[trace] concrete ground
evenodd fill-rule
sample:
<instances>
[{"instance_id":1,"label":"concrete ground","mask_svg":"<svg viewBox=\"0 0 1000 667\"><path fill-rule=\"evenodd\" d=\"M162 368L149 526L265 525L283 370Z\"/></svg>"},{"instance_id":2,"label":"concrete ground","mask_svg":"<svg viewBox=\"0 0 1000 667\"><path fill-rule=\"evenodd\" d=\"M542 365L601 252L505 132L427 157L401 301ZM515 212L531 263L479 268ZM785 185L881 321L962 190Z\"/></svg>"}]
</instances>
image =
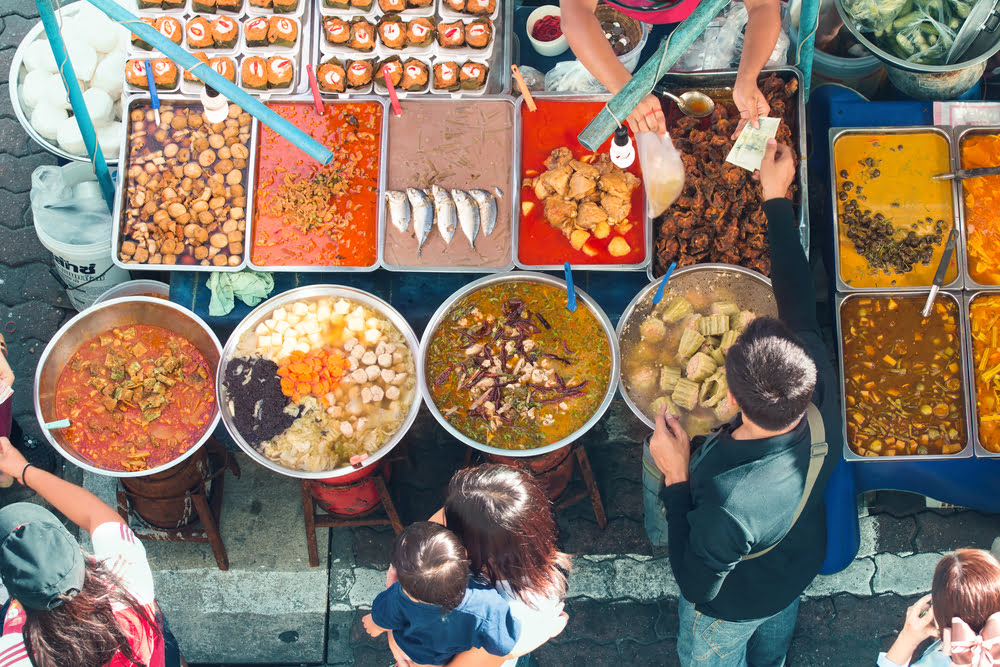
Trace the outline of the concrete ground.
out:
<instances>
[{"instance_id":1,"label":"concrete ground","mask_svg":"<svg viewBox=\"0 0 1000 667\"><path fill-rule=\"evenodd\" d=\"M380 587L393 534L386 528L320 530L321 567L308 568L298 485L242 460L244 478L227 482L222 531L233 569L220 573L206 545L147 542L159 596L183 649L196 664L308 664L385 666L392 663L384 643L367 638L359 620ZM558 514L564 549L576 557L567 607L571 620L565 632L535 654L541 665L675 665L676 589L664 551L650 547L642 530L637 440L645 433L620 399L585 441L610 520L605 531L598 529L589 503L583 502ZM880 491L861 520L862 546L857 560L844 572L818 579L806 593L789 659L790 666L868 664L891 640L909 603L928 589L934 565L942 553L964 545L988 548L1000 529L996 516L966 511L924 509L923 497ZM34 4L20 0L0 0L0 329L6 333L16 374L16 412L30 442L41 440L30 403L31 381L40 352L62 323L75 313L49 269L49 255L34 237L28 196L31 172L37 165L57 163L54 157L41 151L21 129L10 108L7 75L15 47L36 19ZM407 439L415 464L398 467L391 486L404 522L425 518L440 505L443 486L464 455L462 447L445 435L425 411ZM84 483L109 499L114 495L107 479L88 477ZM0 493L0 505L28 495L17 489ZM81 482L80 472L70 467L63 474Z\"/></svg>"}]
</instances>

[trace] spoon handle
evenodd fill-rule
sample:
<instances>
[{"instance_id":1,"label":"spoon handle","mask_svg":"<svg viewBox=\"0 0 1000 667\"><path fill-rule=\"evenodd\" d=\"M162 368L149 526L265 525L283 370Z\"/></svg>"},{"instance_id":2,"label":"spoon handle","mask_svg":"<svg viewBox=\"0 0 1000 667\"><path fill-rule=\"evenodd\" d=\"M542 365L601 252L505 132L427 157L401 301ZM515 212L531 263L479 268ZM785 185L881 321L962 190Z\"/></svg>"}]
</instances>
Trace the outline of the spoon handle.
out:
<instances>
[{"instance_id":1,"label":"spoon handle","mask_svg":"<svg viewBox=\"0 0 1000 667\"><path fill-rule=\"evenodd\" d=\"M661 280L659 285L653 297L652 303L655 305L659 303L662 299L665 287L667 282L676 268L676 262L672 262Z\"/></svg>"},{"instance_id":2,"label":"spoon handle","mask_svg":"<svg viewBox=\"0 0 1000 667\"><path fill-rule=\"evenodd\" d=\"M573 312L575 312L577 305L572 273L570 263L564 261L565 278L567 285L567 309Z\"/></svg>"}]
</instances>

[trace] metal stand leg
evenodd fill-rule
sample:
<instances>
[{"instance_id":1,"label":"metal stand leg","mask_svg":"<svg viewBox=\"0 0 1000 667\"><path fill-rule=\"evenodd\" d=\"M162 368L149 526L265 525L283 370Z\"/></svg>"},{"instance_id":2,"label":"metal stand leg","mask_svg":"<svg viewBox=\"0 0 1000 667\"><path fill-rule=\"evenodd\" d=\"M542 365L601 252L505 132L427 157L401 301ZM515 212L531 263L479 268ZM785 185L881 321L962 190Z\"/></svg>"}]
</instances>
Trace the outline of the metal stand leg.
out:
<instances>
[{"instance_id":1,"label":"metal stand leg","mask_svg":"<svg viewBox=\"0 0 1000 667\"><path fill-rule=\"evenodd\" d=\"M302 502L308 553L310 566L314 567L318 566L319 562L316 533L316 525L315 508L308 481L303 480L301 483Z\"/></svg>"}]
</instances>

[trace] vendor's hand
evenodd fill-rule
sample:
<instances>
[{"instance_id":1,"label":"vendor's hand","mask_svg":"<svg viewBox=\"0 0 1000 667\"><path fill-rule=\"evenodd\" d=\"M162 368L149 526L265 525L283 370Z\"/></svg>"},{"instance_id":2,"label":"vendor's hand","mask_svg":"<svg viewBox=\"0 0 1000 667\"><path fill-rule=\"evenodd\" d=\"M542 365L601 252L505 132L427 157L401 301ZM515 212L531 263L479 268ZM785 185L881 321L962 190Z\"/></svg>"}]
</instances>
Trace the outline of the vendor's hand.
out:
<instances>
[{"instance_id":1,"label":"vendor's hand","mask_svg":"<svg viewBox=\"0 0 1000 667\"><path fill-rule=\"evenodd\" d=\"M735 140L748 122L755 128L759 128L759 117L766 116L770 113L770 107L766 99L757 86L755 80L743 80L738 76L733 91L734 102L740 113L740 120L731 138Z\"/></svg>"},{"instance_id":2,"label":"vendor's hand","mask_svg":"<svg viewBox=\"0 0 1000 667\"><path fill-rule=\"evenodd\" d=\"M376 624L373 619L372 614L368 614L363 617L363 625L368 634L372 637L377 637L386 631Z\"/></svg>"},{"instance_id":3,"label":"vendor's hand","mask_svg":"<svg viewBox=\"0 0 1000 667\"><path fill-rule=\"evenodd\" d=\"M631 114L627 117L626 122L634 135L640 132L652 132L662 135L666 133L666 121L660 101L655 95L649 94L637 105Z\"/></svg>"},{"instance_id":4,"label":"vendor's hand","mask_svg":"<svg viewBox=\"0 0 1000 667\"><path fill-rule=\"evenodd\" d=\"M886 656L892 661L898 664L907 664L918 646L927 639L937 637L939 633L931 605L931 594L922 597L907 609L904 625Z\"/></svg>"},{"instance_id":5,"label":"vendor's hand","mask_svg":"<svg viewBox=\"0 0 1000 667\"><path fill-rule=\"evenodd\" d=\"M15 379L15 376L8 362L4 356L0 353L0 386L8 386L12 387Z\"/></svg>"},{"instance_id":6,"label":"vendor's hand","mask_svg":"<svg viewBox=\"0 0 1000 667\"><path fill-rule=\"evenodd\" d=\"M754 173L753 177L760 182L764 202L772 199L785 197L788 190L794 180L796 173L796 165L791 149L772 138L768 140L759 171Z\"/></svg>"},{"instance_id":7,"label":"vendor's hand","mask_svg":"<svg viewBox=\"0 0 1000 667\"><path fill-rule=\"evenodd\" d=\"M8 438L4 437L0 437L0 473L12 477L23 484L23 480L21 474L27 462L21 453L13 446Z\"/></svg>"},{"instance_id":8,"label":"vendor's hand","mask_svg":"<svg viewBox=\"0 0 1000 667\"><path fill-rule=\"evenodd\" d=\"M654 432L650 440L650 452L655 464L660 472L664 475L664 482L667 486L688 480L688 468L690 456L690 440L680 423L675 415L667 415L665 405L657 412Z\"/></svg>"}]
</instances>

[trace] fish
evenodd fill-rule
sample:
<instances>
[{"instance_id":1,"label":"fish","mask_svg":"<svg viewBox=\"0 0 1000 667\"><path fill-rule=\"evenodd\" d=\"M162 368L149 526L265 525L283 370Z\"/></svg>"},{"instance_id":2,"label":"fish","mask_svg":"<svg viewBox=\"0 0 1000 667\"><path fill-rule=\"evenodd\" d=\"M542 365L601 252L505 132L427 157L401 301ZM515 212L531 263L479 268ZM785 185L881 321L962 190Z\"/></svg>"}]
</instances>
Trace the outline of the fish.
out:
<instances>
[{"instance_id":1,"label":"fish","mask_svg":"<svg viewBox=\"0 0 1000 667\"><path fill-rule=\"evenodd\" d=\"M450 244L455 234L458 224L455 202L452 198L451 194L447 190L434 184L431 189L433 198L435 215L436 220L439 231L446 243Z\"/></svg>"},{"instance_id":2,"label":"fish","mask_svg":"<svg viewBox=\"0 0 1000 667\"><path fill-rule=\"evenodd\" d=\"M415 188L407 188L406 194L412 210L412 217L414 225L414 230L418 240L418 256L428 238L433 227L434 219L434 212L431 201L423 191Z\"/></svg>"},{"instance_id":3,"label":"fish","mask_svg":"<svg viewBox=\"0 0 1000 667\"><path fill-rule=\"evenodd\" d=\"M468 192L475 201L479 209L479 215L484 234L487 236L491 235L496 225L498 212L496 199L487 191L480 189L473 189Z\"/></svg>"},{"instance_id":4,"label":"fish","mask_svg":"<svg viewBox=\"0 0 1000 667\"><path fill-rule=\"evenodd\" d=\"M452 189L451 195L457 209L458 220L463 232L469 240L471 246L474 248L476 238L479 232L481 223L478 205L473 199L468 192L458 189Z\"/></svg>"},{"instance_id":5,"label":"fish","mask_svg":"<svg viewBox=\"0 0 1000 667\"><path fill-rule=\"evenodd\" d=\"M401 232L407 232L411 219L411 206L406 192L398 191L387 191L386 196L389 207L389 214L391 223Z\"/></svg>"}]
</instances>

